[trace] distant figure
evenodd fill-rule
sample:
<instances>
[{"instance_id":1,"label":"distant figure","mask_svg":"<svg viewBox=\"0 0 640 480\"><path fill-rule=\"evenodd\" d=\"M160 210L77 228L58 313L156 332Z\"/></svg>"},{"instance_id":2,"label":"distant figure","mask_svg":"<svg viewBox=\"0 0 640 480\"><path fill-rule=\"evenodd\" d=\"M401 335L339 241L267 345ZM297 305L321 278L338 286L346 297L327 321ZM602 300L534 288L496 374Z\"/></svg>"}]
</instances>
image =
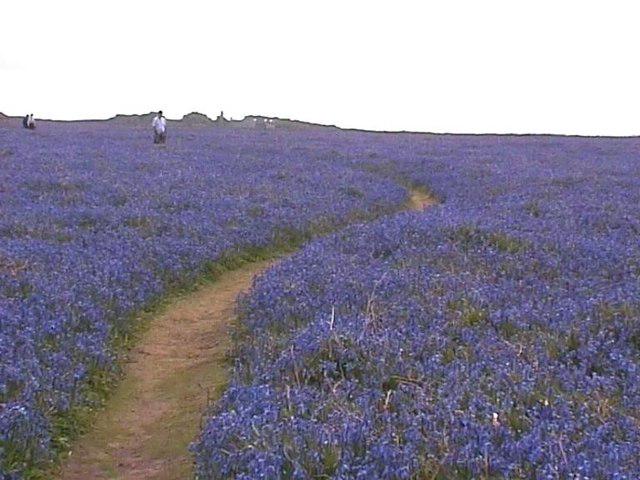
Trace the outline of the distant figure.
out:
<instances>
[{"instance_id":1,"label":"distant figure","mask_svg":"<svg viewBox=\"0 0 640 480\"><path fill-rule=\"evenodd\" d=\"M27 122L27 128L32 130L36 128L35 121L32 113L28 115Z\"/></svg>"},{"instance_id":2,"label":"distant figure","mask_svg":"<svg viewBox=\"0 0 640 480\"><path fill-rule=\"evenodd\" d=\"M157 115L153 118L152 126L154 130L154 144L164 144L166 141L166 120L164 116L162 111L160 110Z\"/></svg>"},{"instance_id":3,"label":"distant figure","mask_svg":"<svg viewBox=\"0 0 640 480\"><path fill-rule=\"evenodd\" d=\"M28 128L29 115L28 114L23 118L22 123L24 129Z\"/></svg>"}]
</instances>

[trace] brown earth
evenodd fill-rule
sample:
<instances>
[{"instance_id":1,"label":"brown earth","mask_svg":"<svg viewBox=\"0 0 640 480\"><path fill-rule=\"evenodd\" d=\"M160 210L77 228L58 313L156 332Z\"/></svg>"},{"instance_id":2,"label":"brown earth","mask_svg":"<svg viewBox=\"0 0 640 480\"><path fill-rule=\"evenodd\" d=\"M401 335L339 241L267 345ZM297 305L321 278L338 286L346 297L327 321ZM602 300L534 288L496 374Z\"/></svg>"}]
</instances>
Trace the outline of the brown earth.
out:
<instances>
[{"instance_id":1,"label":"brown earth","mask_svg":"<svg viewBox=\"0 0 640 480\"><path fill-rule=\"evenodd\" d=\"M210 401L218 397L226 385L229 367L227 356L230 345L229 330L233 324L236 299L239 293L248 289L254 278L269 266L270 262L257 262L224 274L218 280L199 289L195 292L179 299L154 319L128 358L124 377L103 411L99 412L89 433L79 439L66 464L62 466L61 478L65 480L118 479L151 479L158 480L191 478L192 459L188 451L188 444L195 439L200 429L203 412Z\"/></svg>"},{"instance_id":2,"label":"brown earth","mask_svg":"<svg viewBox=\"0 0 640 480\"><path fill-rule=\"evenodd\" d=\"M409 199L406 207L410 210L419 211L436 204L437 200L422 189L411 189L409 192Z\"/></svg>"}]
</instances>

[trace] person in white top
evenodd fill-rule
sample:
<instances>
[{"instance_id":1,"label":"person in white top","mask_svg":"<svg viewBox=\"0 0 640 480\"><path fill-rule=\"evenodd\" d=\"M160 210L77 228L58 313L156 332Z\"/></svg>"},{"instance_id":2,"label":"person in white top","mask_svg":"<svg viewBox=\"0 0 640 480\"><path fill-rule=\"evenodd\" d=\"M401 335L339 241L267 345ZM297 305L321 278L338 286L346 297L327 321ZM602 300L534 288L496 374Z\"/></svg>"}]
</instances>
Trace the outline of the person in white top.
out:
<instances>
[{"instance_id":1,"label":"person in white top","mask_svg":"<svg viewBox=\"0 0 640 480\"><path fill-rule=\"evenodd\" d=\"M31 129L35 129L36 128L35 123L35 121L33 117L33 114L29 114L28 118L27 119L27 128Z\"/></svg>"},{"instance_id":2,"label":"person in white top","mask_svg":"<svg viewBox=\"0 0 640 480\"><path fill-rule=\"evenodd\" d=\"M162 143L163 145L166 141L166 120L164 116L162 111L159 111L157 115L153 119L152 125L154 132L154 143L158 144Z\"/></svg>"}]
</instances>

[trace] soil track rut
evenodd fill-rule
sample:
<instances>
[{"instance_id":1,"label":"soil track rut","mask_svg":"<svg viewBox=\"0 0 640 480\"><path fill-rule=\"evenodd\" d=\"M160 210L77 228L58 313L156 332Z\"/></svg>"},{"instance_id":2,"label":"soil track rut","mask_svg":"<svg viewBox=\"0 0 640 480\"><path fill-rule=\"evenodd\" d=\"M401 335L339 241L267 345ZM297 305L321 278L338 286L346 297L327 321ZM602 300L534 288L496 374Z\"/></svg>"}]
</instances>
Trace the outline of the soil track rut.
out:
<instances>
[{"instance_id":1,"label":"soil track rut","mask_svg":"<svg viewBox=\"0 0 640 480\"><path fill-rule=\"evenodd\" d=\"M417 211L423 210L427 208L436 204L437 200L421 189L409 189L409 199L407 203L407 209Z\"/></svg>"},{"instance_id":2,"label":"soil track rut","mask_svg":"<svg viewBox=\"0 0 640 480\"><path fill-rule=\"evenodd\" d=\"M65 480L120 479L152 479L156 480L187 479L191 477L192 460L188 450L189 443L195 439L200 426L201 416L210 398L217 398L226 384L228 371L227 355L230 345L229 330L233 323L236 300L239 293L248 289L254 278L269 266L271 262L257 262L224 274L217 280L178 300L153 319L149 328L129 355L124 377L103 411L99 412L89 433L78 440L75 448L62 471L61 478Z\"/></svg>"},{"instance_id":3,"label":"soil track rut","mask_svg":"<svg viewBox=\"0 0 640 480\"><path fill-rule=\"evenodd\" d=\"M111 479L134 480L164 480L187 479L192 477L192 459L188 451L188 444L195 439L201 427L202 414L209 402L218 398L226 386L229 368L226 357L230 347L230 329L233 325L237 295L250 287L255 277L272 265L273 261L250 263L239 269L225 273L216 281L203 286L193 293L181 297L152 319L151 324L129 355L123 378L103 411L98 413L89 433L77 440L69 458L61 468L60 475L61 480L98 480ZM422 190L412 189L405 208L409 210L423 210L437 202Z\"/></svg>"}]
</instances>

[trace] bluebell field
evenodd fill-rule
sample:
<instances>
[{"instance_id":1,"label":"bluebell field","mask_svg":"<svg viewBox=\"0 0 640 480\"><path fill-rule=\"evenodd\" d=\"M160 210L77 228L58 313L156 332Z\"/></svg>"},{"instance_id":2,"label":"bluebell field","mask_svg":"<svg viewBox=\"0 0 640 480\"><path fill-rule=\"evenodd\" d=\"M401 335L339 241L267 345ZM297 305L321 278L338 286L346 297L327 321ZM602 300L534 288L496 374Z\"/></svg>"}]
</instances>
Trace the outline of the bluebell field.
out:
<instances>
[{"instance_id":1,"label":"bluebell field","mask_svg":"<svg viewBox=\"0 0 640 480\"><path fill-rule=\"evenodd\" d=\"M40 124L35 132L27 132L13 125L0 125L0 478L19 478L34 465L50 460L55 446L65 446L68 420L64 417L75 406L96 404L96 380L117 367L113 336L128 332L135 314L173 288L192 283L215 263L235 255L293 241L301 237L400 207L408 192L392 180L334 160L333 139L342 135L312 130L304 134L200 128L172 128L166 148L153 146L148 130L112 123Z\"/></svg>"},{"instance_id":2,"label":"bluebell field","mask_svg":"<svg viewBox=\"0 0 640 480\"><path fill-rule=\"evenodd\" d=\"M387 178L404 178L428 187L443 203L423 213L400 213L371 223L356 225L314 242L261 277L239 306L241 322L235 340L235 365L230 388L213 408L199 440L193 445L199 478L276 479L639 479L640 475L640 147L637 139L591 139L544 137L387 136L354 132L335 144L340 163Z\"/></svg>"},{"instance_id":3,"label":"bluebell field","mask_svg":"<svg viewBox=\"0 0 640 480\"><path fill-rule=\"evenodd\" d=\"M87 383L98 372L116 370L113 335L129 330L138 312L177 286L189 284L230 255L269 247L356 222L362 222L315 241L259 278L250 294L240 301L231 387L210 411L194 450L198 478L209 479L640 479L640 145L636 139L588 139L545 137L391 135L318 129L260 131L174 127L166 148L154 148L146 130L113 123L40 124L34 133L0 125L0 477L17 478L32 465L51 459L61 420L73 407L97 401ZM406 182L428 188L442 203L422 213L396 213L366 224L363 220L397 210L406 199Z\"/></svg>"}]
</instances>

